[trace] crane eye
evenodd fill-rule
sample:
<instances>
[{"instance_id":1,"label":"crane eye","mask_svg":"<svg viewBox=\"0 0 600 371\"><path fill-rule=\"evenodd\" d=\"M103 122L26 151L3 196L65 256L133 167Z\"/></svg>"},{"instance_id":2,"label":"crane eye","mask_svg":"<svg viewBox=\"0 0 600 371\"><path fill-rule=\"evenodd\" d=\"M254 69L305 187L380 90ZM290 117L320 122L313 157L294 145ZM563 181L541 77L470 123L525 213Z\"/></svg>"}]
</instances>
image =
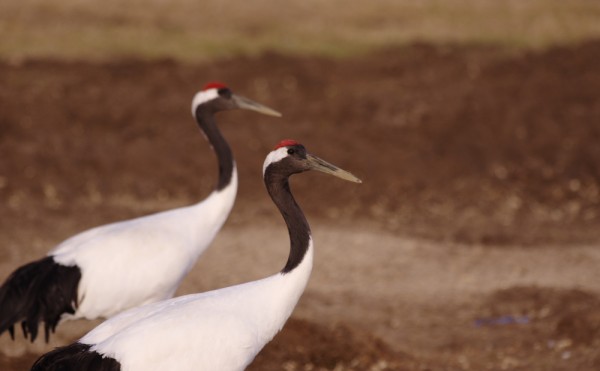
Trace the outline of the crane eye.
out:
<instances>
[{"instance_id":1,"label":"crane eye","mask_svg":"<svg viewBox=\"0 0 600 371\"><path fill-rule=\"evenodd\" d=\"M231 98L232 94L231 90L228 88L221 88L219 89L218 90L218 94L222 97L229 99Z\"/></svg>"},{"instance_id":2,"label":"crane eye","mask_svg":"<svg viewBox=\"0 0 600 371\"><path fill-rule=\"evenodd\" d=\"M295 153L295 150L293 148L289 148L291 149L288 149L287 153L291 155Z\"/></svg>"}]
</instances>

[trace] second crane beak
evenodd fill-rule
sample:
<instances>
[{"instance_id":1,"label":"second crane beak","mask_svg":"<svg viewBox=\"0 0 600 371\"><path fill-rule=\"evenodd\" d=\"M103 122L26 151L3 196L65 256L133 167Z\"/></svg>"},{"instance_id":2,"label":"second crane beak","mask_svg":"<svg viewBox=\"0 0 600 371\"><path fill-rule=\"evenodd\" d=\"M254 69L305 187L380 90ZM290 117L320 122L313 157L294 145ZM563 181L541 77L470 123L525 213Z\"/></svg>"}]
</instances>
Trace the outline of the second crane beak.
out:
<instances>
[{"instance_id":1,"label":"second crane beak","mask_svg":"<svg viewBox=\"0 0 600 371\"><path fill-rule=\"evenodd\" d=\"M357 183L362 183L362 181L351 173L344 170L338 167L323 160L316 156L307 153L307 163L310 169L317 170L337 177L345 180Z\"/></svg>"},{"instance_id":2,"label":"second crane beak","mask_svg":"<svg viewBox=\"0 0 600 371\"><path fill-rule=\"evenodd\" d=\"M252 110L263 114L278 117L282 117L281 113L278 112L270 108L244 97L236 95L232 95L232 99L239 108L243 109Z\"/></svg>"}]
</instances>

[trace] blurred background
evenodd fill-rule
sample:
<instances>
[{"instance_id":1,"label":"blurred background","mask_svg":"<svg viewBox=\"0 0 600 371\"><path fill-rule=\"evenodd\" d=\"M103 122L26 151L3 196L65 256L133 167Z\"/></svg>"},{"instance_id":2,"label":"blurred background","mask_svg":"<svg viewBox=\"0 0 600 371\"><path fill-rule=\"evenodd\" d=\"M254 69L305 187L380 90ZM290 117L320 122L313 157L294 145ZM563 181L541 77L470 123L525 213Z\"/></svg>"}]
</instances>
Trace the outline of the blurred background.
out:
<instances>
[{"instance_id":1,"label":"blurred background","mask_svg":"<svg viewBox=\"0 0 600 371\"><path fill-rule=\"evenodd\" d=\"M316 247L315 267L308 288L283 332L259 355L250 370L591 370L600 369L600 249L600 3L592 0L482 0L268 1L112 0L97 2L78 0L8 0L0 5L0 281L22 264L39 257L65 238L93 226L199 202L212 190L217 174L215 158L188 111L193 96L207 81L223 80L233 91L283 112L282 120L243 112L227 112L216 117L234 152L240 175L239 193L233 212L217 239L183 283L178 294L203 291L263 277L281 269L288 253L287 230L262 185L261 170L264 157L279 140L290 137L304 143L309 151L359 176L365 182L358 187L317 173L293 177L292 188L313 229ZM100 322L80 322L62 324L50 344L0 336L0 369L27 370L38 355L78 338Z\"/></svg>"}]
</instances>

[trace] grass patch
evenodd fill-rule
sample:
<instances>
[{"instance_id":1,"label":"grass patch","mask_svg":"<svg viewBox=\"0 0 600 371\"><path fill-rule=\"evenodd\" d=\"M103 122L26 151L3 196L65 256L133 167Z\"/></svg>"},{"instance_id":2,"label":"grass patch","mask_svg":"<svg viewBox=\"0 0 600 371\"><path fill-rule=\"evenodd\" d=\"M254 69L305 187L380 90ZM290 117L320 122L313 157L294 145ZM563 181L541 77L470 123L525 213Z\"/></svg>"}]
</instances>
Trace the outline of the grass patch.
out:
<instances>
[{"instance_id":1,"label":"grass patch","mask_svg":"<svg viewBox=\"0 0 600 371\"><path fill-rule=\"evenodd\" d=\"M111 59L117 57L159 58L170 57L186 61L195 61L239 54L255 54L268 50L297 54L308 54L341 57L362 53L377 48L407 44L416 41L436 43L481 44L496 44L511 48L540 48L600 37L600 2L589 0L451 0L376 0L367 2L336 0L293 0L282 2L263 0L198 1L192 0L129 0L125 2L114 0L99 2L72 0L21 0L1 2L0 7L0 57L11 59L38 57L85 59Z\"/></svg>"}]
</instances>

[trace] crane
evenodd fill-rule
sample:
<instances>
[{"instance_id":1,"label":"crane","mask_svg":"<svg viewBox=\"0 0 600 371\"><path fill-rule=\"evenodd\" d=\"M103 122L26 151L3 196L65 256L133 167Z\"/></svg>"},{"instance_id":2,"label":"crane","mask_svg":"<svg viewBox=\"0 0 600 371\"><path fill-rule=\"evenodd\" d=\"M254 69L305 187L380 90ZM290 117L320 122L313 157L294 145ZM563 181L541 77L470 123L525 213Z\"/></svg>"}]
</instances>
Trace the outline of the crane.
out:
<instances>
[{"instance_id":1,"label":"crane","mask_svg":"<svg viewBox=\"0 0 600 371\"><path fill-rule=\"evenodd\" d=\"M280 142L266 158L263 168L264 181L269 195L281 213L287 226L290 239L290 252L286 263L280 272L262 279L203 293L187 295L131 309L107 320L73 344L53 350L39 358L33 366L31 371L72 370L103 371L158 371L169 370L240 371L245 369L258 353L281 329L291 314L307 284L313 266L313 244L310 227L302 211L296 202L290 190L289 179L291 175L309 170L318 170L352 182L362 182L353 175L307 152L304 146L293 140L285 140Z\"/></svg>"},{"instance_id":2,"label":"crane","mask_svg":"<svg viewBox=\"0 0 600 371\"><path fill-rule=\"evenodd\" d=\"M219 130L214 117L217 112L236 109L246 109L273 116L281 116L278 112L234 93L222 83L210 82L192 99L192 114L216 154L219 171L215 189L203 200L196 204L97 227L80 233L62 242L42 258L24 265L14 271L0 287L0 335L7 329L14 340L14 325L20 322L25 339L29 336L32 342L37 338L39 323L44 323L46 342L60 320L67 319L108 317L132 307L171 298L182 280L212 241L226 220L233 206L238 186L237 172L231 149Z\"/></svg>"}]
</instances>

